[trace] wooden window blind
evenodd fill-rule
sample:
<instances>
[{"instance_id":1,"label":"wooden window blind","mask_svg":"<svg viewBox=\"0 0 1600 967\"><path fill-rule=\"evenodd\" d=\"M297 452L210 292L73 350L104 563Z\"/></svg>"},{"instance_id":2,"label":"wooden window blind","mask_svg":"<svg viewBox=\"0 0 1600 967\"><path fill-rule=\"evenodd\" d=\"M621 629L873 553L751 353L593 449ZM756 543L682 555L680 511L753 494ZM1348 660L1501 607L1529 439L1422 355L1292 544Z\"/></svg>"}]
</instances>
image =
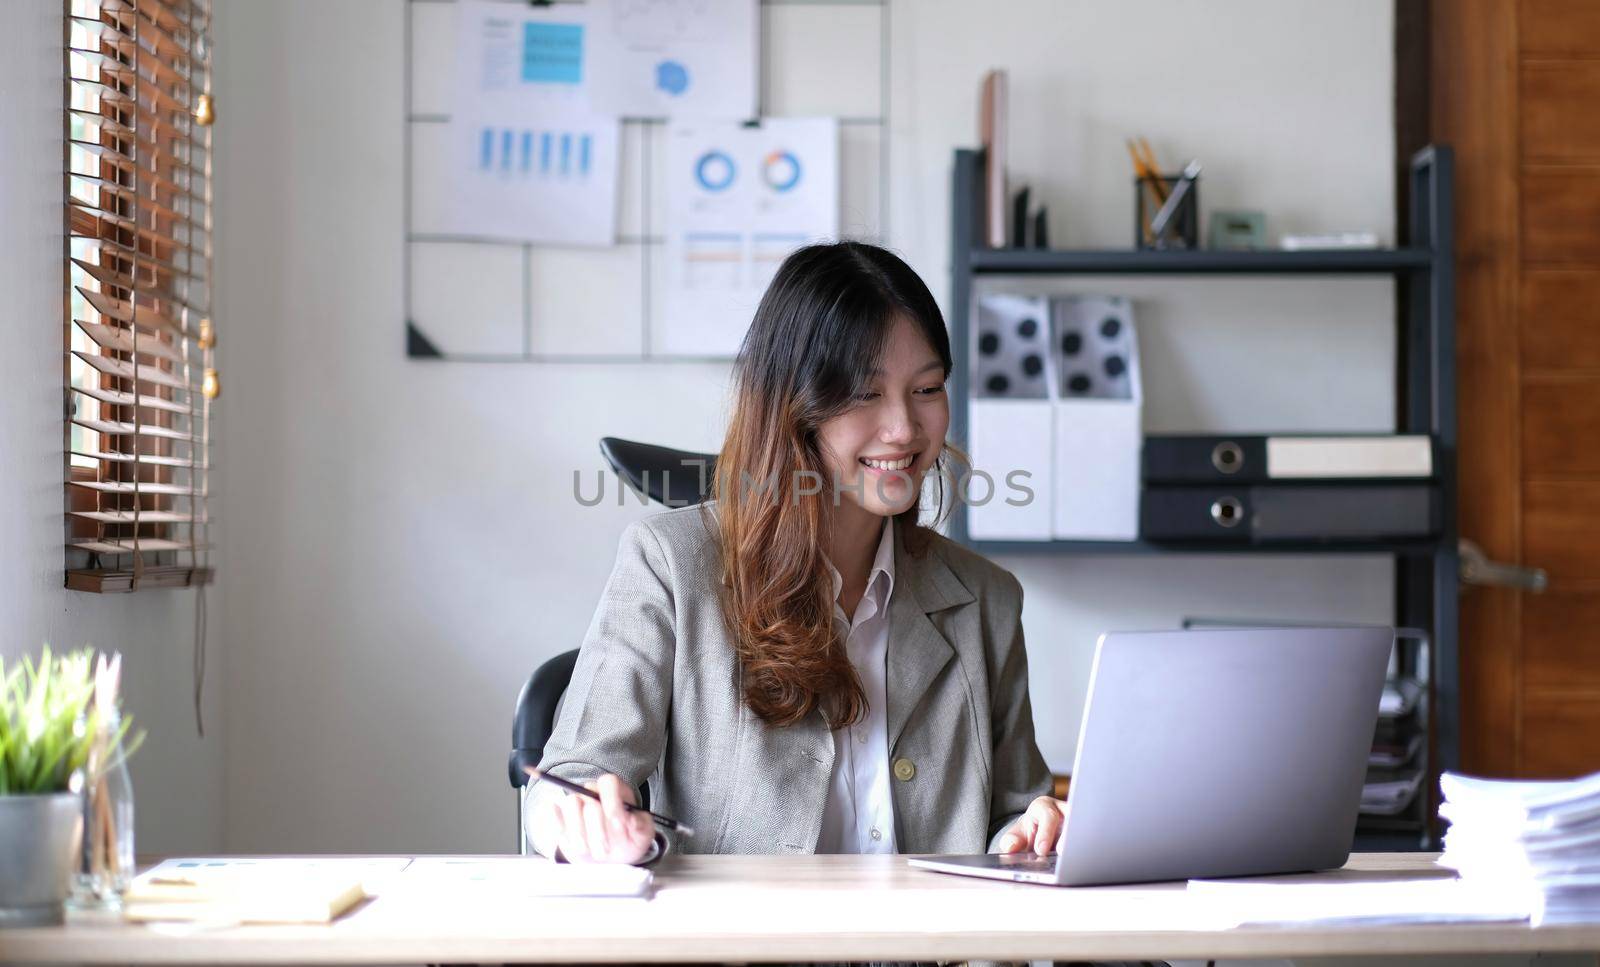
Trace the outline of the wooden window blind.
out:
<instances>
[{"instance_id":1,"label":"wooden window blind","mask_svg":"<svg viewBox=\"0 0 1600 967\"><path fill-rule=\"evenodd\" d=\"M66 321L66 585L72 589L100 592L203 585L210 581L207 503L212 400L217 394L211 297L210 4L188 0L66 0Z\"/></svg>"}]
</instances>

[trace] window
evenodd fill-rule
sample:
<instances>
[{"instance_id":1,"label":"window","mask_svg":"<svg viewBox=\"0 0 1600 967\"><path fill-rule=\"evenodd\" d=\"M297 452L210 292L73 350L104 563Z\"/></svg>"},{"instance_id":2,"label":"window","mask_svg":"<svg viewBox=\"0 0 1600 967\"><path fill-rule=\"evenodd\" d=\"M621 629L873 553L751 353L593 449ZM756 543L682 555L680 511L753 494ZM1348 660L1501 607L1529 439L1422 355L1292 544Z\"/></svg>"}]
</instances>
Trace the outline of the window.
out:
<instances>
[{"instance_id":1,"label":"window","mask_svg":"<svg viewBox=\"0 0 1600 967\"><path fill-rule=\"evenodd\" d=\"M66 406L66 586L85 591L125 591L208 584L207 506L211 408L218 389L210 308L210 5L188 0L66 0Z\"/></svg>"}]
</instances>

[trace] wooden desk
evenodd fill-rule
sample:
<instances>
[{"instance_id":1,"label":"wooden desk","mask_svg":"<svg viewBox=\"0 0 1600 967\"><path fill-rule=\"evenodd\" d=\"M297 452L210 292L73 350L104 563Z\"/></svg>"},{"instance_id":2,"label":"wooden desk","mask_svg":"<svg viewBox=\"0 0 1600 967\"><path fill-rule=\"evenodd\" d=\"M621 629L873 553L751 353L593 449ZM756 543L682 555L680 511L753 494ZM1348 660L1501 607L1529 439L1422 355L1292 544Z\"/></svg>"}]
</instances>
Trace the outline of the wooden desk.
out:
<instances>
[{"instance_id":1,"label":"wooden desk","mask_svg":"<svg viewBox=\"0 0 1600 967\"><path fill-rule=\"evenodd\" d=\"M1600 926L1544 928L1507 924L1351 928L1307 927L1184 929L1182 884L1066 890L914 871L899 857L816 856L672 856L659 868L657 892L652 900L492 900L385 892L329 927L228 927L181 937L125 923L79 918L57 928L0 930L0 961L56 963L454 963L650 961L956 960L1116 959L1563 952L1600 952ZM1431 856L1420 854L1358 854L1347 869L1393 878L1437 876Z\"/></svg>"}]
</instances>

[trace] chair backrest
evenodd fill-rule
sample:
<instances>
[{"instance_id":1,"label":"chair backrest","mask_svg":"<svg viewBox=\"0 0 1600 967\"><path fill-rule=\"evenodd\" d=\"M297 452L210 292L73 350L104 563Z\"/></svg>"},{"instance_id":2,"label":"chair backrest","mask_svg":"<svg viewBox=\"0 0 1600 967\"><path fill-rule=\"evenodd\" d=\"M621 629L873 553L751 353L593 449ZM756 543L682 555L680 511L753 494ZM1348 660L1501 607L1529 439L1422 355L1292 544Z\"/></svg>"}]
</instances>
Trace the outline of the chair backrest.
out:
<instances>
[{"instance_id":1,"label":"chair backrest","mask_svg":"<svg viewBox=\"0 0 1600 967\"><path fill-rule=\"evenodd\" d=\"M670 506L685 506L698 503L706 498L715 469L718 454L680 450L606 436L599 441L602 454L618 475L634 489L655 501Z\"/></svg>"},{"instance_id":2,"label":"chair backrest","mask_svg":"<svg viewBox=\"0 0 1600 967\"><path fill-rule=\"evenodd\" d=\"M520 691L514 713L512 732L512 749L508 764L510 782L513 788L522 788L529 781L523 767L537 765L552 732L561 699L570 681L579 652L575 649L559 654L540 665L533 673Z\"/></svg>"},{"instance_id":3,"label":"chair backrest","mask_svg":"<svg viewBox=\"0 0 1600 967\"><path fill-rule=\"evenodd\" d=\"M519 790L518 821L519 850L525 854L529 851L521 793L525 790L529 778L524 770L524 766L537 766L552 733L565 691L570 682L579 653L578 648L556 655L539 666L524 685L519 694L513 718L512 749L508 763L509 780L514 790ZM641 785L639 792L639 805L648 808L650 799L648 785Z\"/></svg>"}]
</instances>

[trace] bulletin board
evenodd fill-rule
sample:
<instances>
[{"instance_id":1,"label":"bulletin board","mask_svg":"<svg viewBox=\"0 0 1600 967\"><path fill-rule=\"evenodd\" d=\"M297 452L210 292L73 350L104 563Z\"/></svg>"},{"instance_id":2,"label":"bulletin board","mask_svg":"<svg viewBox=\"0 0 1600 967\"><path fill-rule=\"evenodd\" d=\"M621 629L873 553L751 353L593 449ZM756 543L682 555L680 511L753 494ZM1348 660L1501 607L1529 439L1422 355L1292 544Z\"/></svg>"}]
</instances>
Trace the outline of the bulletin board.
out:
<instances>
[{"instance_id":1,"label":"bulletin board","mask_svg":"<svg viewBox=\"0 0 1600 967\"><path fill-rule=\"evenodd\" d=\"M662 308L665 191L662 176L667 117L622 117L618 241L610 248L560 247L440 232L442 199L429 197L428 166L446 164L446 140L456 0L407 0L404 60L404 318L406 353L409 358L472 362L585 363L704 362L729 358L662 354L651 327ZM760 0L758 109L761 117L835 117L839 125L840 155L840 236L882 244L889 222L890 0Z\"/></svg>"}]
</instances>

